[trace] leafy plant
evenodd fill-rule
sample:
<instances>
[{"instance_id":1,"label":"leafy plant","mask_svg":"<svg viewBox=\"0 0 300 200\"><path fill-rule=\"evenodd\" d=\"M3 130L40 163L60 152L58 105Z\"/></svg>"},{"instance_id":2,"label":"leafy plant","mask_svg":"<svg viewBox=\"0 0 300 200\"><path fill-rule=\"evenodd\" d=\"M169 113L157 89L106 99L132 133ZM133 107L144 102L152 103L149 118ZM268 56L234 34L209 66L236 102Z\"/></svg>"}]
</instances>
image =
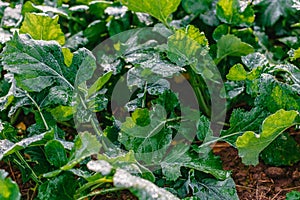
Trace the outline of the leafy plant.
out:
<instances>
[{"instance_id":1,"label":"leafy plant","mask_svg":"<svg viewBox=\"0 0 300 200\"><path fill-rule=\"evenodd\" d=\"M299 128L300 93L299 46L299 11L292 1L276 1L265 0L254 2L231 0L192 0L172 1L168 0L72 1L35 1L0 3L0 50L0 86L0 160L11 162L21 170L23 182L33 181L33 199L90 199L96 196L128 190L139 199L238 199L234 182L228 171L223 170L220 158L211 152L211 147L215 142L224 141L236 148L244 164L257 165L260 159L270 165L292 165L300 160L300 148L291 132ZM7 177L7 173L0 170L0 196L4 199L20 199L20 193L17 185ZM174 90L173 83L180 85L189 84L191 94L186 94L187 86L180 90ZM196 104L182 102L182 95L190 99L195 99ZM24 130L18 130L16 125L21 122L26 124ZM298 193L289 193L286 197L292 199ZM288 152L299 152L292 156Z\"/></svg>"}]
</instances>

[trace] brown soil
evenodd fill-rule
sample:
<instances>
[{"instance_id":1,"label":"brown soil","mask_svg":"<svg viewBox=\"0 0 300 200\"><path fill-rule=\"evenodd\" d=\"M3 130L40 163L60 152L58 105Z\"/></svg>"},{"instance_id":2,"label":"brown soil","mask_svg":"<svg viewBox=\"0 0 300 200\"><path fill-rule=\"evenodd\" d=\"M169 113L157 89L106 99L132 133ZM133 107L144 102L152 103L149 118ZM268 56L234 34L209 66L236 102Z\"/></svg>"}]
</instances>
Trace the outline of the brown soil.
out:
<instances>
[{"instance_id":1,"label":"brown soil","mask_svg":"<svg viewBox=\"0 0 300 200\"><path fill-rule=\"evenodd\" d=\"M300 162L292 166L284 167L274 167L266 165L261 161L257 166L246 166L242 164L241 160L238 155L237 150L232 147L228 147L217 150L216 154L220 156L223 162L223 169L232 171L232 176L236 184L238 195L241 200L281 200L285 199L285 194L293 190L300 191Z\"/></svg>"}]
</instances>

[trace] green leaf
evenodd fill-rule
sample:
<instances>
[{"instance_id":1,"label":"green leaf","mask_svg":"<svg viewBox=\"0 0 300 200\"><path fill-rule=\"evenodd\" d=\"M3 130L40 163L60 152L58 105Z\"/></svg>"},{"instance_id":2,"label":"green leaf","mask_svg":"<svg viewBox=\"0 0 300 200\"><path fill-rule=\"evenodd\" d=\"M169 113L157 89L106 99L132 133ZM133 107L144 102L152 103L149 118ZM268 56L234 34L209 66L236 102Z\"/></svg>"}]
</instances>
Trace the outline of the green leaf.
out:
<instances>
[{"instance_id":1,"label":"green leaf","mask_svg":"<svg viewBox=\"0 0 300 200\"><path fill-rule=\"evenodd\" d=\"M47 143L45 142L54 138L54 131L53 129L51 130L46 132L42 134L26 138L16 143L14 143L6 139L4 140L0 140L0 159L1 161L3 157L14 153L23 149L29 146L41 145L42 144Z\"/></svg>"},{"instance_id":2,"label":"green leaf","mask_svg":"<svg viewBox=\"0 0 300 200\"><path fill-rule=\"evenodd\" d=\"M2 169L0 169L0 199L3 200L17 200L21 199L21 196L18 185L13 181L12 182L11 178L7 178L8 173L6 172Z\"/></svg>"},{"instance_id":3,"label":"green leaf","mask_svg":"<svg viewBox=\"0 0 300 200\"><path fill-rule=\"evenodd\" d=\"M147 180L132 175L126 171L122 169L116 169L116 171L113 178L114 186L118 188L124 188L128 189L136 196L140 199L145 199L149 200L162 199L179 200L179 198L178 198L171 193L159 187Z\"/></svg>"},{"instance_id":4,"label":"green leaf","mask_svg":"<svg viewBox=\"0 0 300 200\"><path fill-rule=\"evenodd\" d=\"M181 4L185 11L190 14L200 14L205 12L209 10L212 6L213 0L182 0Z\"/></svg>"},{"instance_id":5,"label":"green leaf","mask_svg":"<svg viewBox=\"0 0 300 200\"><path fill-rule=\"evenodd\" d=\"M75 193L78 182L71 173L65 173L61 175L45 182L41 185L39 186L37 199L42 200L46 200L50 199L55 200L63 200L61 199L67 200L71 200L75 199L73 197Z\"/></svg>"},{"instance_id":6,"label":"green leaf","mask_svg":"<svg viewBox=\"0 0 300 200\"><path fill-rule=\"evenodd\" d=\"M291 110L299 110L300 108L300 101L298 92L294 90L292 86L291 86L286 83L282 83L277 80L274 76L268 74L264 74L260 81L259 92L260 95L255 99L255 102L256 106L260 106L265 108L271 112L273 113L280 109Z\"/></svg>"},{"instance_id":7,"label":"green leaf","mask_svg":"<svg viewBox=\"0 0 300 200\"><path fill-rule=\"evenodd\" d=\"M229 143L233 146L236 146L236 141L238 137L239 136L245 131L257 131L261 128L260 127L264 120L270 113L266 111L259 107L255 107L249 111L246 111L242 109L237 109L233 110L232 114L231 114L229 122L231 127L227 130L222 130L221 134L222 138L223 136L227 136L224 140ZM234 135L230 136L230 134L234 134ZM239 134L235 134L236 133L241 133Z\"/></svg>"},{"instance_id":8,"label":"green leaf","mask_svg":"<svg viewBox=\"0 0 300 200\"><path fill-rule=\"evenodd\" d=\"M187 185L190 191L187 193L191 193L194 197L194 199L199 200L208 200L212 199L217 200L237 200L239 199L235 188L235 184L233 179L229 177L225 180L219 181L215 179L207 178L203 178L199 180L197 180L198 176L197 177L194 170L190 170L188 179L185 184L186 187Z\"/></svg>"},{"instance_id":9,"label":"green leaf","mask_svg":"<svg viewBox=\"0 0 300 200\"><path fill-rule=\"evenodd\" d=\"M299 200L300 198L300 192L298 191L292 191L286 194L286 200Z\"/></svg>"},{"instance_id":10,"label":"green leaf","mask_svg":"<svg viewBox=\"0 0 300 200\"><path fill-rule=\"evenodd\" d=\"M245 25L249 26L253 23L255 18L254 11L249 5L243 10L241 9L240 4L238 0L219 0L219 1L216 8L217 16L222 22L234 25L238 25L243 26Z\"/></svg>"},{"instance_id":11,"label":"green leaf","mask_svg":"<svg viewBox=\"0 0 300 200\"><path fill-rule=\"evenodd\" d=\"M25 18L20 29L20 33L26 33L30 34L33 39L40 40L47 40L45 41L53 40L57 41L59 44L63 45L65 42L65 38L64 34L61 29L59 24L58 23L59 18L60 17L56 16L52 18L44 14L29 13L25 13Z\"/></svg>"},{"instance_id":12,"label":"green leaf","mask_svg":"<svg viewBox=\"0 0 300 200\"><path fill-rule=\"evenodd\" d=\"M184 66L189 64L193 64L196 65L197 63L197 59L199 55L203 51L208 50L208 41L205 36L203 32L200 32L198 28L197 28L192 25L190 25L186 28L177 30L174 35L170 36L168 39L168 58L173 62L180 66Z\"/></svg>"},{"instance_id":13,"label":"green leaf","mask_svg":"<svg viewBox=\"0 0 300 200\"><path fill-rule=\"evenodd\" d=\"M72 119L73 115L73 110L74 108L70 106L66 106L60 105L54 108L49 110L51 114L54 118L55 120L60 122L67 121L71 119Z\"/></svg>"},{"instance_id":14,"label":"green leaf","mask_svg":"<svg viewBox=\"0 0 300 200\"><path fill-rule=\"evenodd\" d=\"M128 153L118 155L110 156L103 154L98 154L98 160L101 160L106 161L111 164L114 168L118 168L123 169L131 173L132 174L139 174L141 177L150 181L153 182L155 181L155 177L151 171L147 168L140 164L136 159L133 151L130 150Z\"/></svg>"},{"instance_id":15,"label":"green leaf","mask_svg":"<svg viewBox=\"0 0 300 200\"><path fill-rule=\"evenodd\" d=\"M112 72L108 72L106 73L97 79L93 84L88 90L88 96L90 96L101 89L102 89L102 88L109 80L113 73Z\"/></svg>"},{"instance_id":16,"label":"green leaf","mask_svg":"<svg viewBox=\"0 0 300 200\"><path fill-rule=\"evenodd\" d=\"M61 166L61 170L68 170L72 168L77 164L87 157L92 156L90 155L96 154L100 151L101 145L100 143L95 136L90 133L86 132L81 132L83 133L79 133L74 142L74 146L71 152L70 158L67 164L62 167Z\"/></svg>"},{"instance_id":17,"label":"green leaf","mask_svg":"<svg viewBox=\"0 0 300 200\"><path fill-rule=\"evenodd\" d=\"M296 163L300 160L300 148L296 141L287 133L285 133L275 139L268 147L262 151L261 156L265 164L273 166L285 166L289 165L290 166Z\"/></svg>"},{"instance_id":18,"label":"green leaf","mask_svg":"<svg viewBox=\"0 0 300 200\"><path fill-rule=\"evenodd\" d=\"M271 0L263 0L265 1L261 1L257 6L261 7L260 8L259 10L262 14L261 15L261 20L263 25L266 26L273 26L280 18L281 17L287 17L290 15L296 14L295 13L296 11L297 10L292 7L293 3L293 0L279 0L275 1Z\"/></svg>"},{"instance_id":19,"label":"green leaf","mask_svg":"<svg viewBox=\"0 0 300 200\"><path fill-rule=\"evenodd\" d=\"M227 56L244 56L254 52L254 48L250 45L241 41L239 38L233 35L228 34L228 35L223 36L222 38L218 40L217 45L217 59L216 63L220 62L223 59Z\"/></svg>"},{"instance_id":20,"label":"green leaf","mask_svg":"<svg viewBox=\"0 0 300 200\"><path fill-rule=\"evenodd\" d=\"M260 153L273 141L288 128L295 125L300 123L296 121L296 117L299 115L297 111L290 111L280 110L265 119L262 125L262 130L260 134L256 134L256 133L252 131L248 131L238 138L236 142L236 145L243 163L249 165L257 165L259 161L258 158Z\"/></svg>"},{"instance_id":21,"label":"green leaf","mask_svg":"<svg viewBox=\"0 0 300 200\"><path fill-rule=\"evenodd\" d=\"M167 24L167 20L170 14L176 11L180 3L180 0L119 0L122 4L126 6L131 10L137 12L144 12L149 14L166 24Z\"/></svg>"},{"instance_id":22,"label":"green leaf","mask_svg":"<svg viewBox=\"0 0 300 200\"><path fill-rule=\"evenodd\" d=\"M64 60L61 48L56 42L50 41L39 41L31 39L28 35L20 35L15 34L11 41L7 42L7 43L2 54L3 60L4 69L14 74L14 76L17 82L17 86L27 91L32 92L40 92L44 89L55 84L57 84L72 89L75 76L76 69L72 67L65 67Z\"/></svg>"},{"instance_id":23,"label":"green leaf","mask_svg":"<svg viewBox=\"0 0 300 200\"><path fill-rule=\"evenodd\" d=\"M65 65L69 67L72 63L73 57L73 53L69 50L71 49L63 47L62 50L62 51L64 58L64 63L67 64Z\"/></svg>"},{"instance_id":24,"label":"green leaf","mask_svg":"<svg viewBox=\"0 0 300 200\"><path fill-rule=\"evenodd\" d=\"M237 81L241 81L246 80L247 76L247 73L242 64L238 64L234 65L234 66L230 68L229 72L226 76L227 79L230 80Z\"/></svg>"},{"instance_id":25,"label":"green leaf","mask_svg":"<svg viewBox=\"0 0 300 200\"><path fill-rule=\"evenodd\" d=\"M150 118L148 109L141 109L139 108L135 110L132 114L132 119L136 125L137 124L138 126L142 126L142 127L146 126L150 124Z\"/></svg>"},{"instance_id":26,"label":"green leaf","mask_svg":"<svg viewBox=\"0 0 300 200\"><path fill-rule=\"evenodd\" d=\"M250 72L247 72L242 64L235 64L234 66L230 68L229 72L226 76L226 77L228 80L237 81L253 80L259 78L259 77L261 74L261 67L255 68Z\"/></svg>"},{"instance_id":27,"label":"green leaf","mask_svg":"<svg viewBox=\"0 0 300 200\"><path fill-rule=\"evenodd\" d=\"M45 148L45 154L47 158L47 159L50 163L56 167L60 167L66 164L68 160L67 157L66 152L63 145L59 141L55 140L50 140L52 141L47 142L44 148Z\"/></svg>"}]
</instances>

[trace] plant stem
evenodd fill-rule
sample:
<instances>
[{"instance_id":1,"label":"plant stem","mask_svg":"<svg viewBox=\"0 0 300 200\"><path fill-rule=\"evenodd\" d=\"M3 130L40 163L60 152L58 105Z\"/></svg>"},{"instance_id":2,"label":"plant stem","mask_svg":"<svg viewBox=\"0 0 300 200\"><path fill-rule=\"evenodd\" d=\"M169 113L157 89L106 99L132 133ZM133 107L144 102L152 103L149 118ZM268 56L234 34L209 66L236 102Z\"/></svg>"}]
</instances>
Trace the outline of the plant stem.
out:
<instances>
[{"instance_id":1,"label":"plant stem","mask_svg":"<svg viewBox=\"0 0 300 200\"><path fill-rule=\"evenodd\" d=\"M48 132L49 128L49 127L42 113L40 108L34 99L25 91L26 96L30 99L38 110L39 113L41 117L45 127Z\"/></svg>"},{"instance_id":2,"label":"plant stem","mask_svg":"<svg viewBox=\"0 0 300 200\"><path fill-rule=\"evenodd\" d=\"M36 175L34 171L29 165L18 151L14 153L16 154L16 155L26 167L30 170L32 174L31 175L32 178L38 185L40 182L37 175Z\"/></svg>"},{"instance_id":3,"label":"plant stem","mask_svg":"<svg viewBox=\"0 0 300 200\"><path fill-rule=\"evenodd\" d=\"M108 188L110 189L106 189L98 191L93 192L87 195L83 196L77 199L80 200L85 199L85 198L97 195L104 194L112 192L121 191L119 190L123 190L126 188Z\"/></svg>"},{"instance_id":4,"label":"plant stem","mask_svg":"<svg viewBox=\"0 0 300 200\"><path fill-rule=\"evenodd\" d=\"M200 110L207 116L210 117L211 115L211 111L207 104L206 104L203 93L200 88L200 84L204 84L202 85L206 84L204 83L196 76L200 76L194 72L194 71L189 68L188 67L188 72L190 75L190 79L189 79L191 86L192 86L198 101Z\"/></svg>"}]
</instances>

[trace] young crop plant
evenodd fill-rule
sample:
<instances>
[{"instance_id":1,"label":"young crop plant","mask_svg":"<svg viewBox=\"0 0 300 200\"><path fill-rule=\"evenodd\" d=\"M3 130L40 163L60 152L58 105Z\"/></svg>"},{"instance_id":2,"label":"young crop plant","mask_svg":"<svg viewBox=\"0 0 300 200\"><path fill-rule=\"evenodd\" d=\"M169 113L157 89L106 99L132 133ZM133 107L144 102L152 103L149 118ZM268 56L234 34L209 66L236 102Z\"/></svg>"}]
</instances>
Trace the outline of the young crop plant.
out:
<instances>
[{"instance_id":1,"label":"young crop plant","mask_svg":"<svg viewBox=\"0 0 300 200\"><path fill-rule=\"evenodd\" d=\"M201 200L205 199L230 200L239 199L234 180L231 176L231 171L223 170L221 158L213 152L215 142L226 142L237 150L244 164L256 166L260 161L272 166L290 166L300 161L300 148L293 132L299 132L300 120L299 112L300 108L299 29L299 14L297 2L290 0L285 1L195 0L125 0L113 1L91 0L41 0L23 1L13 0L0 3L0 73L0 166L12 166L20 172L22 180L17 181L7 167L0 170L0 199L36 199L40 200L97 199L170 199ZM286 198L297 196L298 192L290 192ZM29 184L27 192L21 189Z\"/></svg>"}]
</instances>

